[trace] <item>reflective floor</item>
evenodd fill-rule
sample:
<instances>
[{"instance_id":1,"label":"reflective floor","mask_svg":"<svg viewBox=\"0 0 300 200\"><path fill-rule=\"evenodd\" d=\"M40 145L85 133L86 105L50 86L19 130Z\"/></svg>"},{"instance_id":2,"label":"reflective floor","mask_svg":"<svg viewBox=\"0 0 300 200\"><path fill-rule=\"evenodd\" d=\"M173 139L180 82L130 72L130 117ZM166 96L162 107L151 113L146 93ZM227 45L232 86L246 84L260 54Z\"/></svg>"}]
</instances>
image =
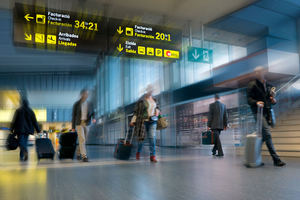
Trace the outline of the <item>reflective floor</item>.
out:
<instances>
[{"instance_id":1,"label":"reflective floor","mask_svg":"<svg viewBox=\"0 0 300 200\"><path fill-rule=\"evenodd\" d=\"M97 199L106 200L162 200L167 199L174 200L191 199L220 200L288 200L299 199L300 189L298 183L300 179L300 159L290 158L284 158L288 165L282 169L274 167L269 157L263 158L266 164L263 168L251 169L244 168L242 157L236 156L232 150L227 150L224 158L215 158L210 155L208 150L198 149L181 149L159 148L158 152L160 163L151 164L145 151L141 160L120 161L112 158L113 147L88 146L91 163L82 163L75 160L54 161L46 160L37 163L33 147L30 151L30 161L26 164L18 162L18 151L7 152L0 149L0 200L56 200L71 200L88 199L93 200Z\"/></svg>"}]
</instances>

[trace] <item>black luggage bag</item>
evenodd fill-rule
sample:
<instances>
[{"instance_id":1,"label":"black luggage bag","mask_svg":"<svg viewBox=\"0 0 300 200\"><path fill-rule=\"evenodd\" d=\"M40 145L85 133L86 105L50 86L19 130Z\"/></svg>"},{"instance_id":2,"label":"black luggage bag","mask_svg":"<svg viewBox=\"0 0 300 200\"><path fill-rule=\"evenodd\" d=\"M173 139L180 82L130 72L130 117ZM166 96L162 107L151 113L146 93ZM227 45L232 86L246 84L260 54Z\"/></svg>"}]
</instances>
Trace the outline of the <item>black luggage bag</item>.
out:
<instances>
[{"instance_id":1,"label":"black luggage bag","mask_svg":"<svg viewBox=\"0 0 300 200\"><path fill-rule=\"evenodd\" d=\"M209 131L202 132L202 144L205 145L210 145L214 144L214 134L211 130L207 130Z\"/></svg>"},{"instance_id":2,"label":"black luggage bag","mask_svg":"<svg viewBox=\"0 0 300 200\"><path fill-rule=\"evenodd\" d=\"M77 132L68 132L66 133L62 133L60 136L59 142L60 144L59 155L59 159L73 159L76 149L77 134Z\"/></svg>"},{"instance_id":3,"label":"black luggage bag","mask_svg":"<svg viewBox=\"0 0 300 200\"><path fill-rule=\"evenodd\" d=\"M54 159L55 152L51 141L49 138L37 138L36 141L36 148L37 156L38 160L47 158L48 159Z\"/></svg>"},{"instance_id":4,"label":"black luggage bag","mask_svg":"<svg viewBox=\"0 0 300 200\"><path fill-rule=\"evenodd\" d=\"M118 139L115 149L114 153L114 157L117 159L124 160L129 160L129 159L131 155L132 147L133 149L132 141L134 130L134 128L130 128L130 129L126 134L125 139L123 138ZM131 137L130 135L131 139L129 141L127 140L130 133Z\"/></svg>"},{"instance_id":5,"label":"black luggage bag","mask_svg":"<svg viewBox=\"0 0 300 200\"><path fill-rule=\"evenodd\" d=\"M16 150L18 148L19 144L18 139L17 139L15 134L11 133L10 133L7 138L6 143L6 149L9 150Z\"/></svg>"}]
</instances>

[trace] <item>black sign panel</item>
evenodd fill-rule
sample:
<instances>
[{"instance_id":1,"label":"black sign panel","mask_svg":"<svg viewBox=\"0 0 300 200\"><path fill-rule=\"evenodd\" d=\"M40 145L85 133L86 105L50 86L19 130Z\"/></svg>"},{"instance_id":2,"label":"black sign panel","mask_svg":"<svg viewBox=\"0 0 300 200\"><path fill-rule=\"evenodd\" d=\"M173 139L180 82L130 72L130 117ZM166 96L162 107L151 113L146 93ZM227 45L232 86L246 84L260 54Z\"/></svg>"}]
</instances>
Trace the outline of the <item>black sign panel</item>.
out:
<instances>
[{"instance_id":1,"label":"black sign panel","mask_svg":"<svg viewBox=\"0 0 300 200\"><path fill-rule=\"evenodd\" d=\"M102 51L107 51L107 19L101 16L63 11L40 7L32 6L16 3L14 11L14 41L16 45L38 48L84 52L95 53Z\"/></svg>"},{"instance_id":2,"label":"black sign panel","mask_svg":"<svg viewBox=\"0 0 300 200\"><path fill-rule=\"evenodd\" d=\"M109 19L109 28L108 32L109 36L109 53L112 55L121 55L139 58L154 59L171 59L175 60L180 59L181 55L182 41L182 34L181 30L177 29L164 27L155 25L151 25L142 23L116 19Z\"/></svg>"}]
</instances>

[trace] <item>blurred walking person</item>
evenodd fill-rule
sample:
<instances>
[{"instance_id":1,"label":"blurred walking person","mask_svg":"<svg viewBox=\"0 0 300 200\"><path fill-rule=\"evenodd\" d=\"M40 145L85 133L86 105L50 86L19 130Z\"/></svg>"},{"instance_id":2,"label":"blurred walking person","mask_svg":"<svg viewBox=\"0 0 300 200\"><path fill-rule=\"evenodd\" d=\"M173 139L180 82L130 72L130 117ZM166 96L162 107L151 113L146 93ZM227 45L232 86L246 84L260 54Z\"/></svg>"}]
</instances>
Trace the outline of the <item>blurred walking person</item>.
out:
<instances>
[{"instance_id":1,"label":"blurred walking person","mask_svg":"<svg viewBox=\"0 0 300 200\"><path fill-rule=\"evenodd\" d=\"M83 162L88 162L88 159L86 147L86 142L88 131L88 124L89 126L91 121L95 122L94 116L95 114L94 112L92 103L88 102L87 100L89 95L87 89L83 89L80 93L80 99L73 105L72 118L72 131L77 131L79 143L79 148L77 148L77 159L80 160L82 159Z\"/></svg>"},{"instance_id":2,"label":"blurred walking person","mask_svg":"<svg viewBox=\"0 0 300 200\"><path fill-rule=\"evenodd\" d=\"M156 99L152 96L153 94L154 89L152 85L148 85L146 89L146 94L142 96L135 106L134 115L131 121L130 125L135 127L134 131L134 135L136 135L138 139L138 149L136 155L136 159L139 160L140 158L140 154L144 145L145 138L146 139L148 139L149 143L150 157L150 161L155 163L157 162L156 155L156 132L158 117L160 112L158 106Z\"/></svg>"},{"instance_id":3,"label":"blurred walking person","mask_svg":"<svg viewBox=\"0 0 300 200\"><path fill-rule=\"evenodd\" d=\"M214 136L214 146L212 150L212 154L223 158L224 155L221 143L220 137L221 131L227 128L228 115L227 113L226 106L222 103L220 102L220 98L218 94L216 94L215 97L215 102L209 105L208 122L207 126L213 132ZM219 153L216 155L216 151L217 152Z\"/></svg>"},{"instance_id":4,"label":"blurred walking person","mask_svg":"<svg viewBox=\"0 0 300 200\"><path fill-rule=\"evenodd\" d=\"M20 108L17 109L14 114L13 120L11 124L11 130L13 134L16 134L18 139L20 151L20 160L23 161L27 161L28 159L28 147L27 149L28 142L28 138L30 134L34 135L34 130L39 133L40 129L35 115L31 108L29 107L29 103L27 99L26 98L22 98Z\"/></svg>"},{"instance_id":5,"label":"blurred walking person","mask_svg":"<svg viewBox=\"0 0 300 200\"><path fill-rule=\"evenodd\" d=\"M255 72L256 79L252 80L248 85L247 92L248 103L250 106L255 119L256 121L257 112L257 108L259 107L263 108L262 129L262 139L266 144L269 152L273 160L275 166L281 167L287 164L280 160L280 158L277 154L274 147L272 140L270 128L273 122L271 113L272 105L276 104L276 100L272 94L272 90L273 86L266 81L265 76L265 69L262 67L258 67L254 70Z\"/></svg>"}]
</instances>

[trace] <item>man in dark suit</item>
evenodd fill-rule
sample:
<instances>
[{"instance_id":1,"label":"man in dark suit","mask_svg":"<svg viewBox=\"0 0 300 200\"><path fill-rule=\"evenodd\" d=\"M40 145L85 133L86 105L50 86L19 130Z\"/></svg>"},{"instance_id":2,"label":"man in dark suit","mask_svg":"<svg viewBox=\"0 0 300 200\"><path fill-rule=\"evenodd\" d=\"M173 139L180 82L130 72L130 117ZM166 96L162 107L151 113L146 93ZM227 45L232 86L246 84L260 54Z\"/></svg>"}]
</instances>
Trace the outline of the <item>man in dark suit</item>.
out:
<instances>
[{"instance_id":1,"label":"man in dark suit","mask_svg":"<svg viewBox=\"0 0 300 200\"><path fill-rule=\"evenodd\" d=\"M218 152L217 156L221 157L224 156L221 143L220 138L221 131L225 129L226 131L227 125L228 115L227 113L226 106L218 100L221 99L217 93L215 96L215 102L209 105L208 122L207 126L213 132L214 136L214 146L212 150L213 155L216 155L216 151L218 151Z\"/></svg>"},{"instance_id":2,"label":"man in dark suit","mask_svg":"<svg viewBox=\"0 0 300 200\"><path fill-rule=\"evenodd\" d=\"M268 83L265 79L264 75L266 70L262 67L257 67L255 70L256 79L248 83L247 93L248 103L250 106L256 121L257 110L258 106L263 108L262 129L262 139L266 144L270 154L273 157L274 165L280 167L286 165L279 157L276 152L272 142L271 132L270 131L270 127L272 124L272 118L270 110L275 103L276 105L276 100L272 94L272 90L273 86Z\"/></svg>"}]
</instances>

